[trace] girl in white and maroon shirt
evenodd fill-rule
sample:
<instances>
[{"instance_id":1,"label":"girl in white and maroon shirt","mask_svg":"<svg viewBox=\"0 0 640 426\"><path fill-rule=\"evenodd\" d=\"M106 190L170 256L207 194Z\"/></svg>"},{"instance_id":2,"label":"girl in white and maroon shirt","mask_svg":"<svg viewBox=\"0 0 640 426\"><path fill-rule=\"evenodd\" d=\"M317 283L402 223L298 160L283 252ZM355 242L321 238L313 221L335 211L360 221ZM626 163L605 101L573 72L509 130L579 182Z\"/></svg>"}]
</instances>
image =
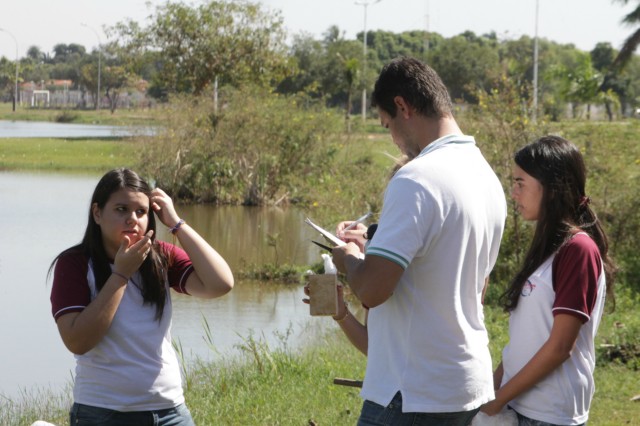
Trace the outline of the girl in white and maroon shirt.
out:
<instances>
[{"instance_id":1,"label":"girl in white and maroon shirt","mask_svg":"<svg viewBox=\"0 0 640 426\"><path fill-rule=\"evenodd\" d=\"M594 388L593 372L595 367L594 340L602 314L606 293L612 284L605 281L613 275L614 267L608 256L607 238L585 194L586 172L582 155L574 145L559 136L545 136L515 153L514 181L511 195L523 220L537 221L534 236L523 265L503 296L506 310L510 311L509 344L504 348L502 361L494 374L497 398L481 408L486 414L497 414L506 404L517 413L519 425L580 425L586 423Z\"/></svg>"},{"instance_id":2,"label":"girl in white and maroon shirt","mask_svg":"<svg viewBox=\"0 0 640 426\"><path fill-rule=\"evenodd\" d=\"M199 297L212 298L224 295L234 286L233 276L225 260L194 230L178 217L170 197L159 188L152 190L133 170L117 169L106 173L96 186L91 202L87 226L82 242L58 255L52 264L54 275L51 297L52 311L64 344L76 357L77 364L74 385L74 403L70 413L70 425L135 425L148 424L189 426L194 423L185 405L177 356L172 347L170 330L172 309L169 289ZM153 212L178 240L183 248L156 240L156 220Z\"/></svg>"}]
</instances>

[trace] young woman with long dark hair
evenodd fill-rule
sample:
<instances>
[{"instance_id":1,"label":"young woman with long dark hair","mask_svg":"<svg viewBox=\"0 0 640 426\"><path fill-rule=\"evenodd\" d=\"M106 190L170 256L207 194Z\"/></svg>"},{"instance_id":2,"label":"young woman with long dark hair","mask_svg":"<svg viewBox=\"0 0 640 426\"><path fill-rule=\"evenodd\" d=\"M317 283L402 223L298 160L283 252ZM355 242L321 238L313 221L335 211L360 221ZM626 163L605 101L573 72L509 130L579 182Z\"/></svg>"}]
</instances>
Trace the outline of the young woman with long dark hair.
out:
<instances>
[{"instance_id":1,"label":"young woman with long dark hair","mask_svg":"<svg viewBox=\"0 0 640 426\"><path fill-rule=\"evenodd\" d=\"M594 390L595 351L594 340L602 316L606 292L612 296L613 261L609 258L607 237L591 205L591 199L585 194L586 172L583 158L577 147L561 137L545 136L519 150L515 155L512 196L518 210L524 220L536 222L534 235L523 264L503 296L504 308L510 312L509 343L503 350L502 361L494 374L495 400L484 405L482 411L488 414L497 414L506 404L517 413L520 425L580 425L586 423Z\"/></svg>"},{"instance_id":2,"label":"young woman with long dark hair","mask_svg":"<svg viewBox=\"0 0 640 426\"><path fill-rule=\"evenodd\" d=\"M169 289L204 298L220 297L231 290L234 284L232 273L227 263L199 234L179 217L169 196L159 188L153 189L134 172L128 169L116 169L105 174L98 183L91 199L86 230L81 242L59 254L50 266L54 273L51 297L53 315L64 344L77 358L74 386L74 403L70 413L70 423L74 425L140 425L144 424L189 426L194 423L185 405L178 359L172 346L170 330L172 313ZM156 240L156 216L175 236L182 247Z\"/></svg>"}]
</instances>

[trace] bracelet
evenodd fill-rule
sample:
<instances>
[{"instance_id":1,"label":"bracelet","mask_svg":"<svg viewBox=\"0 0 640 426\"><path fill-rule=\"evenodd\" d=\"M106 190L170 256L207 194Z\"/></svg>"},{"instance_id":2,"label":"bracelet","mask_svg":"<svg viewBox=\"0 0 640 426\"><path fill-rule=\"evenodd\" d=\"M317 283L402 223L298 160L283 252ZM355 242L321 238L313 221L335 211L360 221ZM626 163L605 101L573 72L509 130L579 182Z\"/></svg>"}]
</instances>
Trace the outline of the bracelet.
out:
<instances>
[{"instance_id":1,"label":"bracelet","mask_svg":"<svg viewBox=\"0 0 640 426\"><path fill-rule=\"evenodd\" d=\"M186 223L183 219L180 219L176 225L169 229L169 232L174 235L176 234L182 225Z\"/></svg>"},{"instance_id":2,"label":"bracelet","mask_svg":"<svg viewBox=\"0 0 640 426\"><path fill-rule=\"evenodd\" d=\"M350 313L349 308L348 310L348 306L345 302L345 309L346 311L344 315L340 318L331 317L335 320L335 321L340 323L341 322L345 320L346 318Z\"/></svg>"},{"instance_id":3,"label":"bracelet","mask_svg":"<svg viewBox=\"0 0 640 426\"><path fill-rule=\"evenodd\" d=\"M127 282L129 281L129 278L125 276L125 275L115 271L112 271L112 274L117 276L121 278Z\"/></svg>"}]
</instances>

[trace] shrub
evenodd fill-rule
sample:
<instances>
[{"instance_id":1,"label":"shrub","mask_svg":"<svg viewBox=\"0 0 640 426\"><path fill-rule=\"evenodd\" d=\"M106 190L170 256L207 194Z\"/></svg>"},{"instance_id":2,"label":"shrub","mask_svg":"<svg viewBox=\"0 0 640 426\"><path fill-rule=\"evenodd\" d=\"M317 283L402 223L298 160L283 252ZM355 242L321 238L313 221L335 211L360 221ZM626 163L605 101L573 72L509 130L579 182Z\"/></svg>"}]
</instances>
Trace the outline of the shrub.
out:
<instances>
[{"instance_id":1,"label":"shrub","mask_svg":"<svg viewBox=\"0 0 640 426\"><path fill-rule=\"evenodd\" d=\"M64 110L59 113L55 115L54 120L55 122L60 123L69 123L74 122L78 118L78 114L73 113L67 110Z\"/></svg>"},{"instance_id":2,"label":"shrub","mask_svg":"<svg viewBox=\"0 0 640 426\"><path fill-rule=\"evenodd\" d=\"M339 115L301 97L287 97L262 91L245 89L226 93L221 113L215 114L212 99L201 97L194 100L174 99L165 109L164 130L157 136L147 138L141 159L143 172L175 196L196 201L251 205L276 204L302 198L309 183L315 181L319 175L330 169L336 151L335 145L340 139L342 120Z\"/></svg>"}]
</instances>

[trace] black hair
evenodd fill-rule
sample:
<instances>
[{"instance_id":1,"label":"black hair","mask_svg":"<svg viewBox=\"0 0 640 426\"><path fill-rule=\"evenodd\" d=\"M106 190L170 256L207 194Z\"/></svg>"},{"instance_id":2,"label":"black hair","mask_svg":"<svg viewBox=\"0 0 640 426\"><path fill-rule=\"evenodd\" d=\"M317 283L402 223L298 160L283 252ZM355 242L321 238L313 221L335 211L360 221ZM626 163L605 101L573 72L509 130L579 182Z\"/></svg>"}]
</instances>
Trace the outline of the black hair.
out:
<instances>
[{"instance_id":1,"label":"black hair","mask_svg":"<svg viewBox=\"0 0 640 426\"><path fill-rule=\"evenodd\" d=\"M419 113L428 117L444 117L452 115L452 106L451 99L446 87L436 72L429 66L414 58L402 57L395 60L384 66L375 84L371 99L371 107L377 107L389 114L392 118L396 116L397 110L394 100L396 96L400 96Z\"/></svg>"}]
</instances>

